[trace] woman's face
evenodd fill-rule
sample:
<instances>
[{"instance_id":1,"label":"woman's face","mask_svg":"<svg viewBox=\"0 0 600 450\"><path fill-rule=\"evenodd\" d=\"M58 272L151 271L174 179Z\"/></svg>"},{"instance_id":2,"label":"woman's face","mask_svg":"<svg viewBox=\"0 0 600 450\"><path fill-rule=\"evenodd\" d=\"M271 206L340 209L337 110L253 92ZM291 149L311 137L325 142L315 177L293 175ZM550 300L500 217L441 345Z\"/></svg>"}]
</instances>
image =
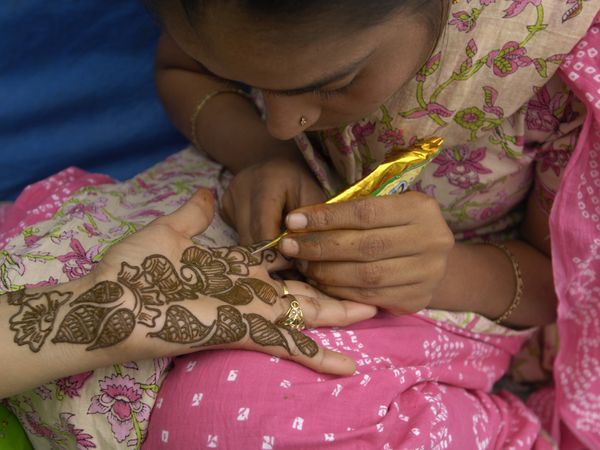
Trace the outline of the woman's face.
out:
<instances>
[{"instance_id":1,"label":"woman's face","mask_svg":"<svg viewBox=\"0 0 600 450\"><path fill-rule=\"evenodd\" d=\"M322 37L310 36L311 24L303 24L290 31L289 27L254 22L245 15L225 6L212 7L192 26L179 5L164 18L167 31L182 50L199 63L199 68L221 79L242 83L260 89L264 94L268 130L275 138L287 140L303 131L336 128L356 121L372 113L412 77L428 58L436 40L427 21L419 15L398 14L382 24L358 31L324 33ZM300 124L301 116L308 121L303 128Z\"/></svg>"}]
</instances>

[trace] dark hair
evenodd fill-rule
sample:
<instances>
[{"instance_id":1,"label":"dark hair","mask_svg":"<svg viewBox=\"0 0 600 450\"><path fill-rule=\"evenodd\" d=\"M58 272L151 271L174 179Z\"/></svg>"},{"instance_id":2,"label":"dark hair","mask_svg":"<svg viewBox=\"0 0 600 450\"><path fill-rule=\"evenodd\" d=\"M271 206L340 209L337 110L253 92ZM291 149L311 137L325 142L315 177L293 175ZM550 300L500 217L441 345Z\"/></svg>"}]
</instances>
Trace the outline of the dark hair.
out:
<instances>
[{"instance_id":1,"label":"dark hair","mask_svg":"<svg viewBox=\"0 0 600 450\"><path fill-rule=\"evenodd\" d=\"M253 19L274 21L286 24L312 24L315 32L339 31L339 27L331 27L331 21L335 20L344 25L344 30L358 30L382 23L393 14L402 10L418 14L427 20L434 29L440 29L445 10L443 0L377 0L373 1L363 0L144 0L146 6L159 20L162 13L171 5L178 3L182 6L190 22L194 22L200 18L207 8L216 5L229 7L234 6Z\"/></svg>"}]
</instances>

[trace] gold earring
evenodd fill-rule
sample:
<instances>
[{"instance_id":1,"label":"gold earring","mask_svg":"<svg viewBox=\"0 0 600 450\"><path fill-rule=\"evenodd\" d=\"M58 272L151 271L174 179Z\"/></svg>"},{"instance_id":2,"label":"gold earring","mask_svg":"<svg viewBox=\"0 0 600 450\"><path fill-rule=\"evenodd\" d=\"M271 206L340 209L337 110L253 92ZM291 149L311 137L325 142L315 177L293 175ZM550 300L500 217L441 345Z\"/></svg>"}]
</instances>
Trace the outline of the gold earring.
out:
<instances>
[{"instance_id":1,"label":"gold earring","mask_svg":"<svg viewBox=\"0 0 600 450\"><path fill-rule=\"evenodd\" d=\"M308 121L306 117L305 116L301 116L300 121L299 119L299 124L301 127L305 127L307 125Z\"/></svg>"}]
</instances>

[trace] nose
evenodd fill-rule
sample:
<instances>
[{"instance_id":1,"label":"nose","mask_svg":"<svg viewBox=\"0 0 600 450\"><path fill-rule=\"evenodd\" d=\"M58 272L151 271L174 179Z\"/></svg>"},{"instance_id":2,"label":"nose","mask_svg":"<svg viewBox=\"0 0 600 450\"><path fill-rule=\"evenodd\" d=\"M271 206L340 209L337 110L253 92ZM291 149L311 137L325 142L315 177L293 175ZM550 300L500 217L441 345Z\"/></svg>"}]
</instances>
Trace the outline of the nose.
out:
<instances>
[{"instance_id":1,"label":"nose","mask_svg":"<svg viewBox=\"0 0 600 450\"><path fill-rule=\"evenodd\" d=\"M316 99L311 99L309 95L289 96L266 94L264 96L264 102L266 113L266 123L268 131L274 138L282 140L288 140L299 134L318 121L321 113L321 108Z\"/></svg>"}]
</instances>

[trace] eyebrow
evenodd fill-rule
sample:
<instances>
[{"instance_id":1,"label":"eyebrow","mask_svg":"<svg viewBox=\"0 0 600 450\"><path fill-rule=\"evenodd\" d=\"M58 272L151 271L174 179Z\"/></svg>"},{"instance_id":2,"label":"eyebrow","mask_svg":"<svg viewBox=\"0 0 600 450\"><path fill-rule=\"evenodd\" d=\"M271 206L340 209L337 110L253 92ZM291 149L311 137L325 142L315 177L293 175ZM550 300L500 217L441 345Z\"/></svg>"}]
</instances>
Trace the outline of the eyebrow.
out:
<instances>
[{"instance_id":1,"label":"eyebrow","mask_svg":"<svg viewBox=\"0 0 600 450\"><path fill-rule=\"evenodd\" d=\"M374 52L371 52L348 65L330 74L325 75L303 87L281 90L257 88L266 93L271 94L289 96L294 96L316 91L333 82L341 80L357 70L372 54ZM228 80L213 73L200 63L197 62L203 72L207 75L223 81L232 82Z\"/></svg>"}]
</instances>

